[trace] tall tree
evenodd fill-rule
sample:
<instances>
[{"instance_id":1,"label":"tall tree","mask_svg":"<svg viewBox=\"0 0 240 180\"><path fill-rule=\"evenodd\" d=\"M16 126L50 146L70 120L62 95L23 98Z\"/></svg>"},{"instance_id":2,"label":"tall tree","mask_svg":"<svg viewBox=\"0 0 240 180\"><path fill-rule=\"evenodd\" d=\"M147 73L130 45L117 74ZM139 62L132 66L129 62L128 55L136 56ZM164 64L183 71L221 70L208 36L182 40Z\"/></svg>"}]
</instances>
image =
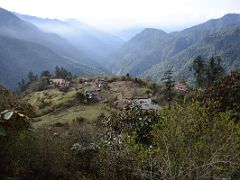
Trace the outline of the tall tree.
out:
<instances>
[{"instance_id":1,"label":"tall tree","mask_svg":"<svg viewBox=\"0 0 240 180\"><path fill-rule=\"evenodd\" d=\"M57 66L56 65L55 72L55 77L64 79L71 80L73 76L72 76L71 72L68 72L65 68L61 67L60 68Z\"/></svg>"},{"instance_id":2,"label":"tall tree","mask_svg":"<svg viewBox=\"0 0 240 180\"><path fill-rule=\"evenodd\" d=\"M61 71L59 67L57 65L55 68L55 77L60 77L60 71Z\"/></svg>"},{"instance_id":3,"label":"tall tree","mask_svg":"<svg viewBox=\"0 0 240 180\"><path fill-rule=\"evenodd\" d=\"M170 110L171 106L171 102L173 98L173 94L174 80L173 82L172 77L173 71L171 70L169 70L165 72L162 79L161 79L164 84L165 88L164 89L165 100L166 99L168 103L168 107Z\"/></svg>"},{"instance_id":4,"label":"tall tree","mask_svg":"<svg viewBox=\"0 0 240 180\"><path fill-rule=\"evenodd\" d=\"M29 81L29 83L31 83L38 80L38 75L33 75L35 74L31 71L30 71L27 76Z\"/></svg>"},{"instance_id":5,"label":"tall tree","mask_svg":"<svg viewBox=\"0 0 240 180\"><path fill-rule=\"evenodd\" d=\"M204 90L211 86L216 82L220 80L224 77L225 74L224 69L221 65L221 58L218 56L213 56L209 58L208 62L205 62L203 58L200 56L198 56L198 57L194 59L193 64L194 75L196 80L196 86L201 89Z\"/></svg>"},{"instance_id":6,"label":"tall tree","mask_svg":"<svg viewBox=\"0 0 240 180\"><path fill-rule=\"evenodd\" d=\"M205 74L206 69L205 66L206 66L202 57L200 56L198 56L198 57L194 59L193 64L193 68L194 74L196 81L196 83L197 87L202 88L204 88L206 79Z\"/></svg>"},{"instance_id":7,"label":"tall tree","mask_svg":"<svg viewBox=\"0 0 240 180\"><path fill-rule=\"evenodd\" d=\"M46 71L42 71L41 75L41 79L42 78L46 77L49 78L51 77L51 73L49 71L45 70Z\"/></svg>"},{"instance_id":8,"label":"tall tree","mask_svg":"<svg viewBox=\"0 0 240 180\"><path fill-rule=\"evenodd\" d=\"M221 65L220 62L221 64L221 58L219 56L213 57L213 56L209 59L208 64L208 69L206 73L207 78L208 82L208 86L212 85L215 82L223 78L225 74L224 69Z\"/></svg>"},{"instance_id":9,"label":"tall tree","mask_svg":"<svg viewBox=\"0 0 240 180\"><path fill-rule=\"evenodd\" d=\"M23 92L26 88L27 85L25 80L23 78L19 83L18 81L19 91L19 92Z\"/></svg>"}]
</instances>

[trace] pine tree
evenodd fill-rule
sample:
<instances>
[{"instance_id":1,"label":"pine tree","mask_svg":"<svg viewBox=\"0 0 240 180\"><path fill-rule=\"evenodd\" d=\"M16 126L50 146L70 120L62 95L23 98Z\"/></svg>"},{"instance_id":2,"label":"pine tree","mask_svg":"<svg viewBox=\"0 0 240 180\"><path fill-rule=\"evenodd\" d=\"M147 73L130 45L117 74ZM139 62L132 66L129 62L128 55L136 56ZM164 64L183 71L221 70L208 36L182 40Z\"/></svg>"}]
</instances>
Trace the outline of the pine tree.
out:
<instances>
[{"instance_id":1,"label":"pine tree","mask_svg":"<svg viewBox=\"0 0 240 180\"><path fill-rule=\"evenodd\" d=\"M41 75L41 79L42 78L46 77L49 78L51 77L51 73L49 71L45 70L46 71L42 71Z\"/></svg>"},{"instance_id":2,"label":"pine tree","mask_svg":"<svg viewBox=\"0 0 240 180\"><path fill-rule=\"evenodd\" d=\"M172 77L173 71L171 70L169 70L165 72L162 79L161 79L164 84L165 88L164 89L165 100L166 99L168 103L168 107L170 110L171 106L171 102L173 98L173 94L174 80L173 82Z\"/></svg>"},{"instance_id":3,"label":"pine tree","mask_svg":"<svg viewBox=\"0 0 240 180\"><path fill-rule=\"evenodd\" d=\"M198 56L198 57L194 59L193 64L194 75L196 80L196 84L198 88L200 88L204 89L205 87L206 78L205 75L206 70L206 66L202 57L200 56Z\"/></svg>"},{"instance_id":4,"label":"pine tree","mask_svg":"<svg viewBox=\"0 0 240 180\"><path fill-rule=\"evenodd\" d=\"M31 71L30 71L27 76L29 81L29 83L31 83L35 81L38 81L38 75L33 75L35 74Z\"/></svg>"},{"instance_id":5,"label":"pine tree","mask_svg":"<svg viewBox=\"0 0 240 180\"><path fill-rule=\"evenodd\" d=\"M196 86L201 89L204 90L211 86L215 83L223 78L225 74L224 69L221 65L221 58L218 56L213 57L215 56L210 57L207 63L205 62L201 56L198 56L195 60L194 58L193 65L194 74L196 81Z\"/></svg>"},{"instance_id":6,"label":"pine tree","mask_svg":"<svg viewBox=\"0 0 240 180\"><path fill-rule=\"evenodd\" d=\"M27 85L24 79L22 79L19 83L18 81L19 91L19 92L23 92L26 88Z\"/></svg>"},{"instance_id":7,"label":"pine tree","mask_svg":"<svg viewBox=\"0 0 240 180\"><path fill-rule=\"evenodd\" d=\"M212 85L214 83L223 78L225 73L223 68L220 64L221 62L221 58L218 56L214 57L212 56L209 60L208 65L208 69L206 73L207 78L208 82L208 87Z\"/></svg>"}]
</instances>

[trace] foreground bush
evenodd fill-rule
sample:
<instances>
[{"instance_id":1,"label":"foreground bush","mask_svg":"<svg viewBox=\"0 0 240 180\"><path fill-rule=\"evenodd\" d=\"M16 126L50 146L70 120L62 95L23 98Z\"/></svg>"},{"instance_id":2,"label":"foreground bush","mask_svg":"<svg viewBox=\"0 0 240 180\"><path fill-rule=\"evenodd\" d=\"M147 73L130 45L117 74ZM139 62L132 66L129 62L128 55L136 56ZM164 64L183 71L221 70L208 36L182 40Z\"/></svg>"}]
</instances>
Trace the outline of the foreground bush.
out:
<instances>
[{"instance_id":1,"label":"foreground bush","mask_svg":"<svg viewBox=\"0 0 240 180\"><path fill-rule=\"evenodd\" d=\"M86 124L77 124L79 123L70 126L60 127L42 127L33 131L28 130L14 133L10 136L1 138L0 164L0 177L13 177L19 179L82 179L87 174L91 174L89 167L91 162L84 159L88 153L87 151L81 154L75 153L72 148L75 143L79 143L83 147L88 147L94 140L96 133L93 127Z\"/></svg>"},{"instance_id":2,"label":"foreground bush","mask_svg":"<svg viewBox=\"0 0 240 180\"><path fill-rule=\"evenodd\" d=\"M4 139L0 139L1 143L0 160L0 174L4 177L15 177L19 179L105 179L113 180L119 179L230 179L240 179L240 125L232 120L231 111L223 111L218 103L210 103L206 106L198 102L193 102L180 106L176 105L170 109L162 108L160 112L142 110L136 107L132 107L122 112L113 114L110 118L102 115L96 122L96 125L93 123L75 121L72 125L66 125L59 127L45 127L30 131L23 131Z\"/></svg>"},{"instance_id":3,"label":"foreground bush","mask_svg":"<svg viewBox=\"0 0 240 180\"><path fill-rule=\"evenodd\" d=\"M240 174L238 173L240 165L239 159L240 155L239 149L240 137L239 124L235 124L231 119L231 112L221 112L218 103L212 103L207 106L202 106L199 102L195 102L184 108L180 107L177 107L171 110L161 110L162 121L154 127L153 132L155 147L158 152L156 156L158 164L158 173L165 179L178 179L176 178L185 179L225 179L223 178L232 179L237 177L238 180Z\"/></svg>"},{"instance_id":4,"label":"foreground bush","mask_svg":"<svg viewBox=\"0 0 240 180\"><path fill-rule=\"evenodd\" d=\"M194 102L191 104L185 105L185 107L177 106L170 110L163 108L159 115L160 121L153 124L153 130L150 131L153 138L152 145L145 144L138 140L139 132L139 128L133 130L132 132L126 131L115 130L115 138L112 138L115 143L107 145L102 154L102 165L104 176L108 179L219 179L239 179L240 175L239 171L240 167L240 163L239 159L240 155L240 130L239 125L232 121L231 111L221 112L218 103L212 103L205 106L198 102ZM120 116L119 122L126 119ZM126 116L131 119L131 115L126 113Z\"/></svg>"}]
</instances>

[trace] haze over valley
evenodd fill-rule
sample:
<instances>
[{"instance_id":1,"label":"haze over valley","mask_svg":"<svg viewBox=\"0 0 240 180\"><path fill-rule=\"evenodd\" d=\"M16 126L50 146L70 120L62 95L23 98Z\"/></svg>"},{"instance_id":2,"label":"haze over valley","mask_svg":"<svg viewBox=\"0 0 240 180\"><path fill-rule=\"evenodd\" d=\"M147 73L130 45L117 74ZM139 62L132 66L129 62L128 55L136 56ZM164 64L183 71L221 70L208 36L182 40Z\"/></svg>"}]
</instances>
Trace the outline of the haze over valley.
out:
<instances>
[{"instance_id":1,"label":"haze over valley","mask_svg":"<svg viewBox=\"0 0 240 180\"><path fill-rule=\"evenodd\" d=\"M227 71L233 70L239 68L238 45L238 34L240 14L227 14L217 19L213 19L191 27L180 26L177 28L172 26L172 30L166 29L168 32L160 29L137 25L132 27L113 32L105 31L75 19L70 19L64 20L44 18L12 12L2 8L0 10L0 17L1 53L1 64L3 68L1 72L1 82L8 87L12 89L17 89L17 82L26 77L27 73L31 71L38 73L44 70L51 70L57 65L67 68L77 75L91 76L95 75L106 74L124 75L128 73L131 75L145 78L150 77L154 82L159 82L164 72L168 69L174 69L174 78L191 80L189 72L189 67L196 56L202 55L205 59L214 54L223 57L223 64ZM156 23L154 27L160 27ZM12 68L13 63L16 68Z\"/></svg>"}]
</instances>

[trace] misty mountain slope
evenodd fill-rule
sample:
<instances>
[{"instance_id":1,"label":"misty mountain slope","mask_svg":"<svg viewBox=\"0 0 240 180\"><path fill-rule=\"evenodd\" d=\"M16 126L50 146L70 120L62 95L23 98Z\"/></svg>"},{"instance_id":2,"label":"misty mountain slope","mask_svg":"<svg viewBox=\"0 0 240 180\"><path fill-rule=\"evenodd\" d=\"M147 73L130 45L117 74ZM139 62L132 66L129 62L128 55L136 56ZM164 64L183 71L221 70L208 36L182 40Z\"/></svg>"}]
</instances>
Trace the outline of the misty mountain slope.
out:
<instances>
[{"instance_id":1,"label":"misty mountain slope","mask_svg":"<svg viewBox=\"0 0 240 180\"><path fill-rule=\"evenodd\" d=\"M28 22L22 20L17 17L10 12L0 8L0 62L1 72L0 82L4 84L11 89L15 89L19 80L25 76L26 76L27 72L32 71L38 73L44 70L53 70L56 65L64 67L76 74L83 75L92 75L99 74L103 72L96 63L88 58L86 58L76 49L72 45L62 38L55 34L47 33L42 32L34 25Z\"/></svg>"},{"instance_id":2,"label":"misty mountain slope","mask_svg":"<svg viewBox=\"0 0 240 180\"><path fill-rule=\"evenodd\" d=\"M167 46L163 49L164 48L159 48L161 47L171 39L171 36L167 36L169 35L163 31L155 29L149 29L151 28L147 29L146 29L142 32L134 37L129 41L125 44L123 46L121 49L110 57L111 60L110 67L113 73L118 74L125 74L129 72L133 75L135 76L139 75L153 65L159 62L159 60L164 59L167 54Z\"/></svg>"},{"instance_id":3,"label":"misty mountain slope","mask_svg":"<svg viewBox=\"0 0 240 180\"><path fill-rule=\"evenodd\" d=\"M17 89L17 83L23 78L25 78L28 72L32 71L36 73L40 73L41 71L46 70L53 71L56 65L63 66L68 69L71 69L72 72L81 75L90 75L97 70L92 69L87 66L83 66L82 64L68 60L58 55L49 49L39 44L21 40L11 38L2 36L0 36L0 65L1 69L0 74L0 82L9 88L13 89Z\"/></svg>"},{"instance_id":4,"label":"misty mountain slope","mask_svg":"<svg viewBox=\"0 0 240 180\"><path fill-rule=\"evenodd\" d=\"M221 63L228 73L231 70L240 69L240 25L238 26L226 28L225 32L221 32L212 34L178 54L154 66L148 70L143 73L143 77L151 77L155 80L159 82L164 72L168 69L172 69L175 74L175 78L179 80L184 79L192 80L192 74L190 70L192 65L193 60L199 55L200 55L206 60L211 56L214 49L214 54L220 56L222 60Z\"/></svg>"},{"instance_id":5,"label":"misty mountain slope","mask_svg":"<svg viewBox=\"0 0 240 180\"><path fill-rule=\"evenodd\" d=\"M32 23L43 31L50 33L55 33L67 40L79 50L85 54L92 59L101 64L105 57L107 56L118 48L123 44L123 40L117 37L99 30L86 24L73 19L70 19L66 21L62 21L55 19L45 19L32 16L16 14L19 17L24 20Z\"/></svg>"},{"instance_id":6,"label":"misty mountain slope","mask_svg":"<svg viewBox=\"0 0 240 180\"><path fill-rule=\"evenodd\" d=\"M225 31L226 28L233 27L239 24L240 24L240 15L238 14L228 14L218 19L213 19L201 24L188 28L182 31L170 33L170 34L176 38L172 42L172 44L174 49L172 49L173 53L173 55L183 50L197 42L200 41L211 34L219 32Z\"/></svg>"},{"instance_id":7,"label":"misty mountain slope","mask_svg":"<svg viewBox=\"0 0 240 180\"><path fill-rule=\"evenodd\" d=\"M68 42L56 34L50 33L45 33L40 30L34 25L28 22L22 20L10 12L1 8L0 9L0 35L6 36L12 38L23 40L40 44L50 49L56 53L60 55L79 62L86 65L92 66L96 66L96 63L89 58L83 53L78 50L72 45Z\"/></svg>"},{"instance_id":8,"label":"misty mountain slope","mask_svg":"<svg viewBox=\"0 0 240 180\"><path fill-rule=\"evenodd\" d=\"M159 80L159 76L163 73L158 73L157 68L160 72L168 70L173 64L181 64L181 66L187 66L189 60L184 58L195 57L199 55L206 55L210 52L215 51L215 46L217 46L217 43L206 48L204 47L205 39L214 33L218 33L225 32L236 26L240 24L240 15L236 14L229 14L219 19L210 20L205 23L189 28L179 32L168 33L164 33L163 31L155 29L147 29L135 36L131 40L124 44L122 48L117 52L113 54L110 58L111 64L110 68L113 73L120 74L124 74L129 73L135 76L140 76L144 75L145 77L149 75L154 76L156 80ZM218 42L225 44L224 40L223 42ZM186 56L187 53L190 56ZM178 71L180 69L175 69ZM200 47L199 42L201 45ZM203 48L204 50L200 49Z\"/></svg>"}]
</instances>

